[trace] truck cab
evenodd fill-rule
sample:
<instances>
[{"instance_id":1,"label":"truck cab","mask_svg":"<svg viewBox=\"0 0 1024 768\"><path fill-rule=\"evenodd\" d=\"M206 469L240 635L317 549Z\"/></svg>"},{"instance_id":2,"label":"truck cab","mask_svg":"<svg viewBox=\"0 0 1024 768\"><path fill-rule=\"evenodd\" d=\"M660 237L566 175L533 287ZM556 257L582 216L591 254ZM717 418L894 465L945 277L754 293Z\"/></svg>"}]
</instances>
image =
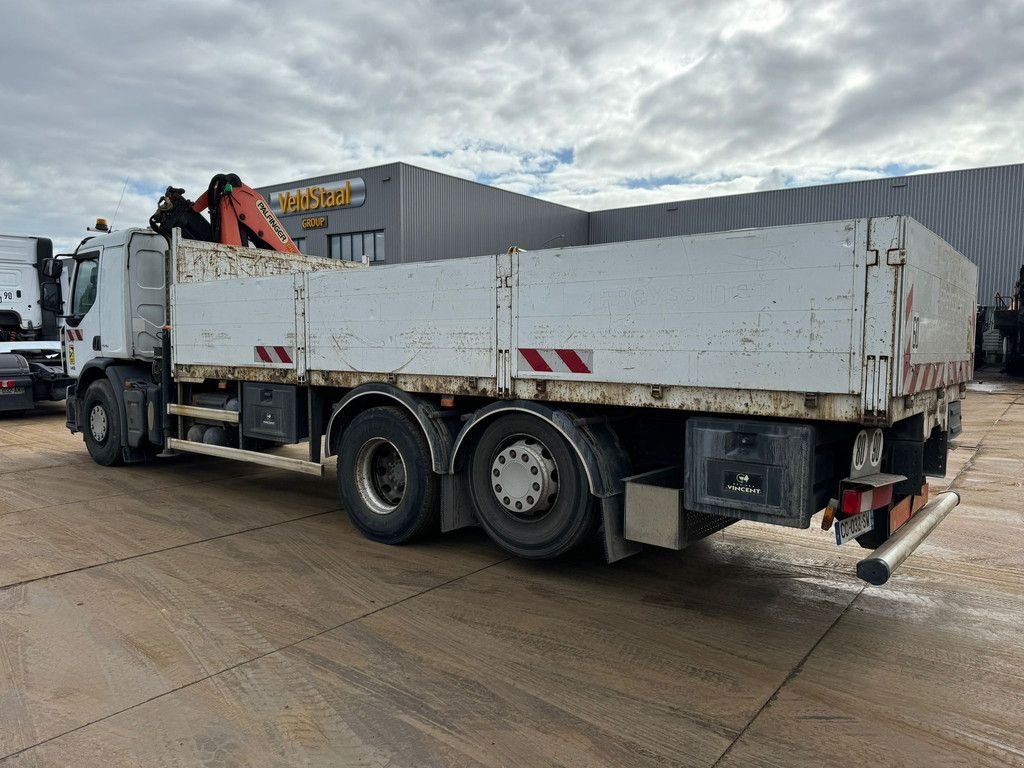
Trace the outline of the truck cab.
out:
<instances>
[{"instance_id":1,"label":"truck cab","mask_svg":"<svg viewBox=\"0 0 1024 768\"><path fill-rule=\"evenodd\" d=\"M109 450L130 461L138 458L120 430L112 430L115 414L131 413L131 404L126 401L126 385L136 381L141 386L152 382L153 362L161 345L162 329L165 323L165 282L167 243L161 236L148 229L131 228L90 238L82 242L72 256L69 278L69 298L64 319L63 351L65 371L76 381L68 390L67 423L72 432L85 431L87 440L102 443L116 438L119 445L109 445ZM84 395L95 381L108 381L104 388L109 401L105 407L90 407L90 413L83 414ZM120 386L110 387L109 382L116 382Z\"/></svg>"},{"instance_id":2,"label":"truck cab","mask_svg":"<svg viewBox=\"0 0 1024 768\"><path fill-rule=\"evenodd\" d=\"M164 323L166 243L163 238L149 230L133 228L87 239L73 253L70 277L70 297L65 318L65 363L69 375L80 379L90 367L102 367L116 361L152 361Z\"/></svg>"},{"instance_id":3,"label":"truck cab","mask_svg":"<svg viewBox=\"0 0 1024 768\"><path fill-rule=\"evenodd\" d=\"M59 268L48 274L43 266L53 261L51 240L44 238L0 235L0 413L19 413L33 408L38 400L62 400L68 381L61 367L59 316L62 311L62 286Z\"/></svg>"},{"instance_id":4,"label":"truck cab","mask_svg":"<svg viewBox=\"0 0 1024 768\"><path fill-rule=\"evenodd\" d=\"M52 244L49 239L41 238L0 235L0 341L9 342L34 341L41 338L56 338L57 320L55 313L43 310L42 301L43 286L49 284L41 277L40 268L43 261L52 256Z\"/></svg>"}]
</instances>

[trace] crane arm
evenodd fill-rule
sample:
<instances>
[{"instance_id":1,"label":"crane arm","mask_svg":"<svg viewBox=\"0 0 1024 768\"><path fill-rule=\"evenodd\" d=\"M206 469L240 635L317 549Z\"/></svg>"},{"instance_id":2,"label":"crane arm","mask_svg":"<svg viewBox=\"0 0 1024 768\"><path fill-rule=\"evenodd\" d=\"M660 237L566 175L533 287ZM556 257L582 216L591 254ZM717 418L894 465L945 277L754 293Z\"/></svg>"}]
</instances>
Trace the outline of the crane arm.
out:
<instances>
[{"instance_id":1,"label":"crane arm","mask_svg":"<svg viewBox=\"0 0 1024 768\"><path fill-rule=\"evenodd\" d=\"M241 182L236 174L218 174L212 178L208 188L194 203L184 197L184 189L169 187L158 203L158 211L150 218L150 226L169 240L173 228L180 227L186 238L232 245L247 245L251 243L259 248L299 254L298 248L264 198L255 190ZM207 208L210 212L210 221L201 214Z\"/></svg>"}]
</instances>

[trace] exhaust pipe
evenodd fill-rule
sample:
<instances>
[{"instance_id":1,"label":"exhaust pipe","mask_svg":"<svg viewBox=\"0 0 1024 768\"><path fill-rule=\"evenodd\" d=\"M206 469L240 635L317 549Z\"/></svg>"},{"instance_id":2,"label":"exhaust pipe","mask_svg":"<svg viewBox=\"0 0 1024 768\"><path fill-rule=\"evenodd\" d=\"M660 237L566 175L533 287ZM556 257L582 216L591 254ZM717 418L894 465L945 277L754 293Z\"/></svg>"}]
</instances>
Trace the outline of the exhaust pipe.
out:
<instances>
[{"instance_id":1,"label":"exhaust pipe","mask_svg":"<svg viewBox=\"0 0 1024 768\"><path fill-rule=\"evenodd\" d=\"M948 491L939 494L913 516L887 540L873 552L871 556L860 561L857 566L857 576L872 585L881 585L887 582L895 569L909 557L936 527L960 502L959 494L955 491Z\"/></svg>"}]
</instances>

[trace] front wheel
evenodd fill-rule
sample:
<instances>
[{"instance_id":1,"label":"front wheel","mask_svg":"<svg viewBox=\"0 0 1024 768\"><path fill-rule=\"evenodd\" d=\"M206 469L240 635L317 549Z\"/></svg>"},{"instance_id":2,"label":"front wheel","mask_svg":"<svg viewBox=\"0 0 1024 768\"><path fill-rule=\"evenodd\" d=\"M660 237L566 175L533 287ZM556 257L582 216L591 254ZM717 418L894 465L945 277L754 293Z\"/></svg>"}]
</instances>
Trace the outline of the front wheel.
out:
<instances>
[{"instance_id":1,"label":"front wheel","mask_svg":"<svg viewBox=\"0 0 1024 768\"><path fill-rule=\"evenodd\" d=\"M399 544L413 540L437 528L439 509L439 482L433 471L429 448L419 425L403 413L392 407L374 407L357 415L342 434L337 459L337 479L339 495L353 524L369 539L386 544Z\"/></svg>"},{"instance_id":2,"label":"front wheel","mask_svg":"<svg viewBox=\"0 0 1024 768\"><path fill-rule=\"evenodd\" d=\"M547 422L526 414L513 414L500 417L485 429L474 451L469 470L472 500L480 523L495 542L510 553L526 558L545 559L556 557L575 549L594 528L597 520L587 479L573 448L562 434Z\"/></svg>"},{"instance_id":3,"label":"front wheel","mask_svg":"<svg viewBox=\"0 0 1024 768\"><path fill-rule=\"evenodd\" d=\"M97 380L89 386L83 399L84 439L90 455L96 463L105 466L115 466L123 463L123 457L121 441L121 427L115 397L110 383L105 380Z\"/></svg>"}]
</instances>

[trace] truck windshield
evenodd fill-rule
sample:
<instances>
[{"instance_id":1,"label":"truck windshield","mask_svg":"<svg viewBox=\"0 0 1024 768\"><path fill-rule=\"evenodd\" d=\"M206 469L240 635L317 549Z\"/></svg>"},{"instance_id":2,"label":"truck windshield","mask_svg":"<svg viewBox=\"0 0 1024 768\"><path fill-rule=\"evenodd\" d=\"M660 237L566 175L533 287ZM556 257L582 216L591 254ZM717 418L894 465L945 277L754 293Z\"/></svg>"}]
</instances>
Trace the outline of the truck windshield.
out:
<instances>
[{"instance_id":1,"label":"truck windshield","mask_svg":"<svg viewBox=\"0 0 1024 768\"><path fill-rule=\"evenodd\" d=\"M74 283L69 321L76 325L92 307L96 299L97 294L98 262L98 254L85 259L79 258Z\"/></svg>"}]
</instances>

